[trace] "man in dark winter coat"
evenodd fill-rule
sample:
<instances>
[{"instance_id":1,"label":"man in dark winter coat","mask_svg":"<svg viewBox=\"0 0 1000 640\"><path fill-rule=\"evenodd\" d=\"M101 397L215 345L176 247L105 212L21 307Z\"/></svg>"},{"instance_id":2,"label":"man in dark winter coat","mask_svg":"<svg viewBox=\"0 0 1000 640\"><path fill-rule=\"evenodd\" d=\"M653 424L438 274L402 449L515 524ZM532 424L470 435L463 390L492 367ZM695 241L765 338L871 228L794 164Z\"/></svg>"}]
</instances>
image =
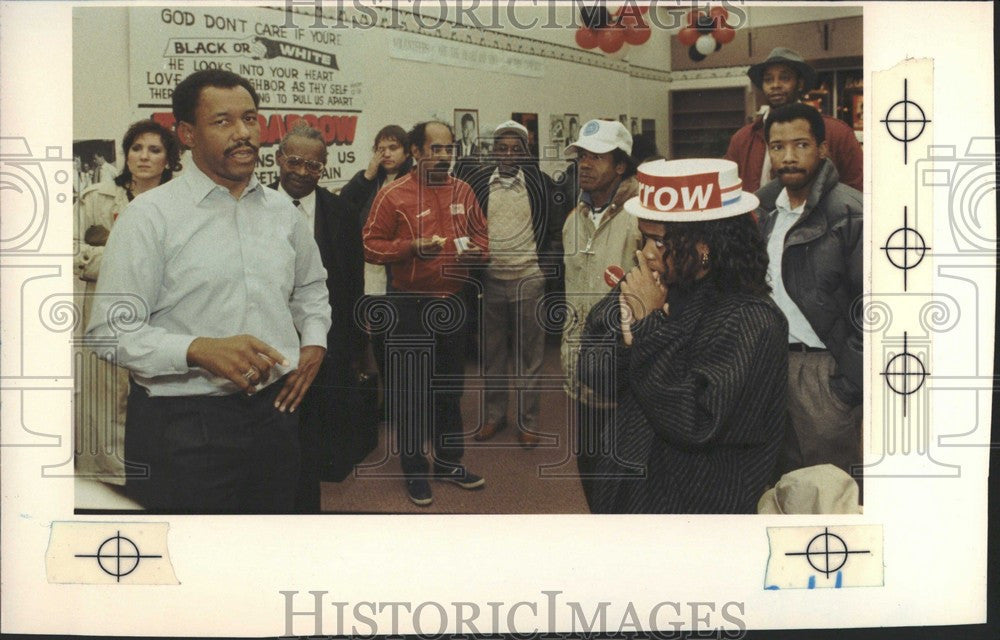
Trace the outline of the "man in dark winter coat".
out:
<instances>
[{"instance_id":1,"label":"man in dark winter coat","mask_svg":"<svg viewBox=\"0 0 1000 640\"><path fill-rule=\"evenodd\" d=\"M367 168L356 173L340 193L357 224L359 230L365 227L372 203L378 191L386 185L409 174L413 166L405 130L398 125L386 125L376 134L372 148L373 155ZM384 302L391 276L387 265L364 263L363 290L365 298L363 316L380 307L380 302ZM384 386L385 382L385 333L373 331L369 336L377 369Z\"/></svg>"},{"instance_id":2,"label":"man in dark winter coat","mask_svg":"<svg viewBox=\"0 0 1000 640\"><path fill-rule=\"evenodd\" d=\"M862 337L855 302L863 290L863 214L862 193L840 182L837 170L829 158L823 118L808 105L794 104L773 111L765 129L771 162L779 176L759 191L760 207L757 211L768 246L770 279L775 300L789 321L789 415L801 448L801 467L831 462L851 474L851 465L860 465L863 375Z\"/></svg>"}]
</instances>

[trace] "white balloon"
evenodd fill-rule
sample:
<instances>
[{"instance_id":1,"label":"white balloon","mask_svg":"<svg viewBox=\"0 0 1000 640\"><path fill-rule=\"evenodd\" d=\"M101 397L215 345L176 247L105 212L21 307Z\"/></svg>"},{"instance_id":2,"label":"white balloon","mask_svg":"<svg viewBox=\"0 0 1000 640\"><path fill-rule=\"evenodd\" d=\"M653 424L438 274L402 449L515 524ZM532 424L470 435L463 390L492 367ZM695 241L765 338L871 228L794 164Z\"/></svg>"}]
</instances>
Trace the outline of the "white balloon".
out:
<instances>
[{"instance_id":1,"label":"white balloon","mask_svg":"<svg viewBox=\"0 0 1000 640\"><path fill-rule=\"evenodd\" d=\"M615 16L623 7L625 3L624 1L609 1L604 4L610 17L611 16Z\"/></svg>"},{"instance_id":2,"label":"white balloon","mask_svg":"<svg viewBox=\"0 0 1000 640\"><path fill-rule=\"evenodd\" d=\"M716 41L711 34L704 34L699 37L695 44L696 50L703 55L707 56L714 52L716 47Z\"/></svg>"}]
</instances>

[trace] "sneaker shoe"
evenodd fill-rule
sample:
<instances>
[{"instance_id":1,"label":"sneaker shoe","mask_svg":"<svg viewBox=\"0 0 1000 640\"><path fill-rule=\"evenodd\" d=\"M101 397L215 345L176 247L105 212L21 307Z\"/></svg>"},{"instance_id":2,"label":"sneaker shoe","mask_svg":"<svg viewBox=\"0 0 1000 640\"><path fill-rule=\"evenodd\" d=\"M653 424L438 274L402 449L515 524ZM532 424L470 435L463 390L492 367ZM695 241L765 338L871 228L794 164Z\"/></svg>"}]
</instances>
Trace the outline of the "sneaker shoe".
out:
<instances>
[{"instance_id":1,"label":"sneaker shoe","mask_svg":"<svg viewBox=\"0 0 1000 640\"><path fill-rule=\"evenodd\" d=\"M406 482L407 489L410 500L415 504L419 506L426 506L431 504L433 500L430 485L427 480L421 478L408 480Z\"/></svg>"},{"instance_id":2,"label":"sneaker shoe","mask_svg":"<svg viewBox=\"0 0 1000 640\"><path fill-rule=\"evenodd\" d=\"M462 488L468 490L482 488L485 484L485 479L477 475L470 472L462 466L457 466L447 469L437 469L435 475L436 479L449 482L456 484Z\"/></svg>"}]
</instances>

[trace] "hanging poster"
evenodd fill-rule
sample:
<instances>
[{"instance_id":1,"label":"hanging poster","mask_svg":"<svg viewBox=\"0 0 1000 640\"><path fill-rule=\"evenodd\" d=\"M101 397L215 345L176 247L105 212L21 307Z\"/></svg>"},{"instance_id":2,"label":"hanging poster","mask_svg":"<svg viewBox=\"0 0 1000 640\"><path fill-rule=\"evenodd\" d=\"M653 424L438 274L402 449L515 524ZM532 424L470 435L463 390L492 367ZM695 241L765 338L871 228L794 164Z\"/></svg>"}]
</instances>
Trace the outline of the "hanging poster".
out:
<instances>
[{"instance_id":1,"label":"hanging poster","mask_svg":"<svg viewBox=\"0 0 1000 640\"><path fill-rule=\"evenodd\" d=\"M293 124L302 119L320 131L328 147L329 158L321 182L327 185L344 182L367 161L368 151L354 149L356 131L365 109L364 51L358 31L305 29L280 26L273 14L250 8L176 8L130 7L129 12L130 99L138 117L150 117L172 127L171 95L178 82L194 71L215 68L229 70L247 78L260 96L261 145L257 175L262 184L276 182L279 173L274 156L278 143Z\"/></svg>"}]
</instances>

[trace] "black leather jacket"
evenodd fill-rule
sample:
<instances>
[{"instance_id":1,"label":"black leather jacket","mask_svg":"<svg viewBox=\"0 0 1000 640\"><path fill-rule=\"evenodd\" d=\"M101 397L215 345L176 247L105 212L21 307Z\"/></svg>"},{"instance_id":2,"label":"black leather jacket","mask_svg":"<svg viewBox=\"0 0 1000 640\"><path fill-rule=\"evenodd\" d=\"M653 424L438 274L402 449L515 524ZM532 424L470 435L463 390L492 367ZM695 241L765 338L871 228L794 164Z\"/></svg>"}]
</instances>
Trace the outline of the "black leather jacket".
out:
<instances>
[{"instance_id":1,"label":"black leather jacket","mask_svg":"<svg viewBox=\"0 0 1000 640\"><path fill-rule=\"evenodd\" d=\"M837 170L829 159L824 159L813 183L802 214L786 235L782 263L782 279L788 294L804 315L837 362L837 368L830 386L849 405L861 404L863 384L863 340L861 332L860 305L854 304L863 292L863 205L861 192L840 182ZM783 187L779 179L775 179L756 192L761 202L757 212L764 238L769 238L776 219L775 202Z\"/></svg>"}]
</instances>

